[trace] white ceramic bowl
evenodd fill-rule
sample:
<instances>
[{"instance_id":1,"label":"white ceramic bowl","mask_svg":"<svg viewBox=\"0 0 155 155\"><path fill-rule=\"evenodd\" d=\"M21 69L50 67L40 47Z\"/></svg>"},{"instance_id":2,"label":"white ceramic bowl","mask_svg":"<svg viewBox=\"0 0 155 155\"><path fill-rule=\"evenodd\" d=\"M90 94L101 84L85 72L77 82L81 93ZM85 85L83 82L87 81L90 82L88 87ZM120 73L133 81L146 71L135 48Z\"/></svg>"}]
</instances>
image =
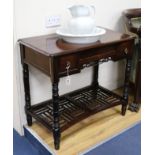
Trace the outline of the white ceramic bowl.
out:
<instances>
[{"instance_id":1,"label":"white ceramic bowl","mask_svg":"<svg viewBox=\"0 0 155 155\"><path fill-rule=\"evenodd\" d=\"M93 43L99 40L100 40L100 39L102 36L103 35L106 33L106 30L100 27L97 27L93 30L95 31L90 34L86 34L78 35L77 33L77 35L69 33L67 30L68 29L64 29L62 28L57 30L56 33L61 38L65 41L71 43L82 44Z\"/></svg>"}]
</instances>

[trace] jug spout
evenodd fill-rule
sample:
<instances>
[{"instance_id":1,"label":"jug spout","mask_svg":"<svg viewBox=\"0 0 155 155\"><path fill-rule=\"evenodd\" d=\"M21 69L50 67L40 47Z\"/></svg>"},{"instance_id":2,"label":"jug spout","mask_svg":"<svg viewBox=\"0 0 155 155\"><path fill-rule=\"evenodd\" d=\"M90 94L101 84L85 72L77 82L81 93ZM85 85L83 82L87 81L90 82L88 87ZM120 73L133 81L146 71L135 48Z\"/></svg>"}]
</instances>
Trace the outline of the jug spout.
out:
<instances>
[{"instance_id":1,"label":"jug spout","mask_svg":"<svg viewBox=\"0 0 155 155\"><path fill-rule=\"evenodd\" d=\"M74 17L78 17L78 8L77 7L79 6L75 5L73 6L72 6L68 8L73 18Z\"/></svg>"},{"instance_id":2,"label":"jug spout","mask_svg":"<svg viewBox=\"0 0 155 155\"><path fill-rule=\"evenodd\" d=\"M72 15L72 13L75 8L75 6L72 6L68 8L71 13Z\"/></svg>"}]
</instances>

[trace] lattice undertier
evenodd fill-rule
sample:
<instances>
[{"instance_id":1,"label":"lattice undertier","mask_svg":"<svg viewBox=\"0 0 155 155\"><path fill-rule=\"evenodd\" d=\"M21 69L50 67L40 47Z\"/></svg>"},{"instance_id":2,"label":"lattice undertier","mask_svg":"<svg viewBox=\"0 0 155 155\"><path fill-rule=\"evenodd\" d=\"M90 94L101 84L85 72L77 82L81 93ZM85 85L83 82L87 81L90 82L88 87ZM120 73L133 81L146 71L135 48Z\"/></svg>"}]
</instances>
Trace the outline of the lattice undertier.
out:
<instances>
[{"instance_id":1,"label":"lattice undertier","mask_svg":"<svg viewBox=\"0 0 155 155\"><path fill-rule=\"evenodd\" d=\"M96 88L90 86L85 88L84 88L70 93L62 96L63 97L60 97L59 107L60 119L60 125L61 131L65 130L66 129L77 122L88 117L89 116L98 112L106 109L123 103L124 101L122 97L104 88L100 87L100 86ZM35 119L44 125L50 130L52 131L53 117L53 111L52 100L49 100L33 106L32 106L31 110L30 110L26 112L35 118Z\"/></svg>"}]
</instances>

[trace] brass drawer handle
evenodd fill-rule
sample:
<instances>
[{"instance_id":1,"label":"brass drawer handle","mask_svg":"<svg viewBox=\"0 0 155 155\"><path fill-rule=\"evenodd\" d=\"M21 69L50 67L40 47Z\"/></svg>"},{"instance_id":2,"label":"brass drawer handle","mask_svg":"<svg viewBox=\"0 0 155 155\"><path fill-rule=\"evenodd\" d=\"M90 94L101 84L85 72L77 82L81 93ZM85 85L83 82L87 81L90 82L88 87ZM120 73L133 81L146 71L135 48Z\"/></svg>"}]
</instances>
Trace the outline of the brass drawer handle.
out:
<instances>
[{"instance_id":1,"label":"brass drawer handle","mask_svg":"<svg viewBox=\"0 0 155 155\"><path fill-rule=\"evenodd\" d=\"M129 49L125 48L124 53L127 54L128 54L128 50Z\"/></svg>"},{"instance_id":2,"label":"brass drawer handle","mask_svg":"<svg viewBox=\"0 0 155 155\"><path fill-rule=\"evenodd\" d=\"M67 61L66 68L67 76L69 76L69 75L70 63L71 65L70 61Z\"/></svg>"},{"instance_id":3,"label":"brass drawer handle","mask_svg":"<svg viewBox=\"0 0 155 155\"><path fill-rule=\"evenodd\" d=\"M69 69L71 65L70 61L67 61L66 68L67 69Z\"/></svg>"},{"instance_id":4,"label":"brass drawer handle","mask_svg":"<svg viewBox=\"0 0 155 155\"><path fill-rule=\"evenodd\" d=\"M99 60L99 62L103 63L101 62L107 62L112 59L110 58L112 57L107 57L109 58L104 58Z\"/></svg>"},{"instance_id":5,"label":"brass drawer handle","mask_svg":"<svg viewBox=\"0 0 155 155\"><path fill-rule=\"evenodd\" d=\"M100 59L99 61L95 62L97 61L93 61L86 64L83 64L84 69L86 67L95 66L105 62L107 62L113 59L110 57L107 58Z\"/></svg>"}]
</instances>

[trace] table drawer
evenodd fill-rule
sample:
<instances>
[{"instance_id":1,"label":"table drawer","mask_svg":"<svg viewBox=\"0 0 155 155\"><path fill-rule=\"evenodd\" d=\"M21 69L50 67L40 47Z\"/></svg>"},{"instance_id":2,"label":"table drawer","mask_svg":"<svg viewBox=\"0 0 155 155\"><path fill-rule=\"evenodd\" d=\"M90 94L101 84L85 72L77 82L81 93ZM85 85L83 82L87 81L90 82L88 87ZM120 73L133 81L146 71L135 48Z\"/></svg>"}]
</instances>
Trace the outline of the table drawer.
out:
<instances>
[{"instance_id":1,"label":"table drawer","mask_svg":"<svg viewBox=\"0 0 155 155\"><path fill-rule=\"evenodd\" d=\"M115 48L97 48L99 49L90 50L87 52L83 52L85 53L81 55L80 58L80 64L86 64L91 62L98 61L102 59L108 59L106 58L112 59L115 54L116 53Z\"/></svg>"},{"instance_id":2,"label":"table drawer","mask_svg":"<svg viewBox=\"0 0 155 155\"><path fill-rule=\"evenodd\" d=\"M66 68L69 64L70 67L69 68L70 72L72 70L78 69L78 56L74 54L70 55L68 55L60 57L59 60L59 72L66 72Z\"/></svg>"},{"instance_id":3,"label":"table drawer","mask_svg":"<svg viewBox=\"0 0 155 155\"><path fill-rule=\"evenodd\" d=\"M130 42L126 42L119 44L116 48L116 59L120 59L127 56L131 56L132 54L132 49L131 51L132 46Z\"/></svg>"}]
</instances>

